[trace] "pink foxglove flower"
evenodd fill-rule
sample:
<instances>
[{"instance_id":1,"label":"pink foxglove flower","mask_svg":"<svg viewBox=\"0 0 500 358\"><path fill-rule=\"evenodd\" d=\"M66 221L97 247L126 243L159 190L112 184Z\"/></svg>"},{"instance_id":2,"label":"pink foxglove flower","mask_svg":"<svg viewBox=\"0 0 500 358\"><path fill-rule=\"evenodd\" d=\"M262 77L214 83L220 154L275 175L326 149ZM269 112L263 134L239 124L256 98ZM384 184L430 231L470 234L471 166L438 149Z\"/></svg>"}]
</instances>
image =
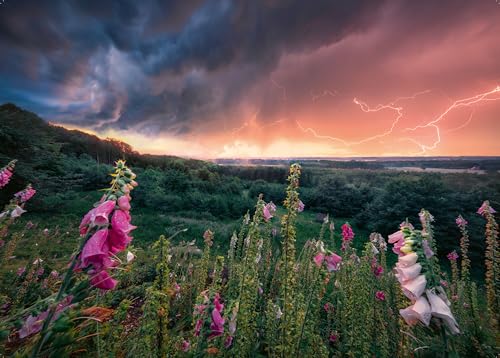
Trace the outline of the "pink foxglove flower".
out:
<instances>
[{"instance_id":1,"label":"pink foxglove flower","mask_svg":"<svg viewBox=\"0 0 500 358\"><path fill-rule=\"evenodd\" d=\"M19 217L24 213L27 211L25 210L19 206L16 206L11 212L11 218L15 218Z\"/></svg>"},{"instance_id":2,"label":"pink foxglove flower","mask_svg":"<svg viewBox=\"0 0 500 358\"><path fill-rule=\"evenodd\" d=\"M404 309L401 309L400 312L401 315L407 324L411 326L414 325L419 321L428 326L430 322L431 316L431 308L426 298L422 296L416 300L414 304Z\"/></svg>"},{"instance_id":3,"label":"pink foxglove flower","mask_svg":"<svg viewBox=\"0 0 500 358\"><path fill-rule=\"evenodd\" d=\"M492 214L497 212L490 206L489 201L484 201L480 208L478 209L477 213L483 216L487 215L485 214L487 213Z\"/></svg>"},{"instance_id":4,"label":"pink foxglove flower","mask_svg":"<svg viewBox=\"0 0 500 358\"><path fill-rule=\"evenodd\" d=\"M456 261L459 257L459 256L455 250L451 252L447 255L448 260L452 261Z\"/></svg>"},{"instance_id":5,"label":"pink foxglove flower","mask_svg":"<svg viewBox=\"0 0 500 358\"><path fill-rule=\"evenodd\" d=\"M90 220L94 225L98 226L102 226L108 224L109 220L109 215L111 214L115 207L116 203L114 200L107 200L94 209L92 212Z\"/></svg>"},{"instance_id":6,"label":"pink foxglove flower","mask_svg":"<svg viewBox=\"0 0 500 358\"><path fill-rule=\"evenodd\" d=\"M348 223L346 223L341 226L342 231L342 244L341 248L343 252L344 251L348 248L350 243L353 239L355 235L351 227Z\"/></svg>"},{"instance_id":7,"label":"pink foxglove flower","mask_svg":"<svg viewBox=\"0 0 500 358\"><path fill-rule=\"evenodd\" d=\"M431 307L432 315L436 317L441 318L449 329L451 333L456 334L460 333L457 323L449 307L443 299L430 290L427 290L426 293L428 299Z\"/></svg>"},{"instance_id":8,"label":"pink foxglove flower","mask_svg":"<svg viewBox=\"0 0 500 358\"><path fill-rule=\"evenodd\" d=\"M401 266L398 261L395 268L396 273L396 277L400 283L404 283L406 282L414 279L420 275L422 268L422 266L418 263L416 263L410 266Z\"/></svg>"},{"instance_id":9,"label":"pink foxglove flower","mask_svg":"<svg viewBox=\"0 0 500 358\"><path fill-rule=\"evenodd\" d=\"M468 223L460 214L456 219L456 223L458 227L464 227L468 225Z\"/></svg>"},{"instance_id":10,"label":"pink foxglove flower","mask_svg":"<svg viewBox=\"0 0 500 358\"><path fill-rule=\"evenodd\" d=\"M422 295L426 288L427 281L424 275L420 275L415 278L402 284L402 288L404 295L410 299L410 300L415 301Z\"/></svg>"},{"instance_id":11,"label":"pink foxglove flower","mask_svg":"<svg viewBox=\"0 0 500 358\"><path fill-rule=\"evenodd\" d=\"M398 263L399 267L406 267L411 266L416 264L418 259L418 255L414 252L400 257L398 259Z\"/></svg>"},{"instance_id":12,"label":"pink foxglove flower","mask_svg":"<svg viewBox=\"0 0 500 358\"><path fill-rule=\"evenodd\" d=\"M94 234L86 243L81 253L81 269L92 265L95 269L99 270L103 268L107 268L111 266L111 261L109 257L109 248L107 239L108 237L108 229L101 229Z\"/></svg>"},{"instance_id":13,"label":"pink foxglove flower","mask_svg":"<svg viewBox=\"0 0 500 358\"><path fill-rule=\"evenodd\" d=\"M423 241L422 239L422 246L424 251L424 255L429 259L430 258L434 255L434 253L430 247L428 240L424 239Z\"/></svg>"},{"instance_id":14,"label":"pink foxglove flower","mask_svg":"<svg viewBox=\"0 0 500 358\"><path fill-rule=\"evenodd\" d=\"M266 222L270 220L274 215L276 211L276 207L274 203L272 202L268 202L263 208L263 215Z\"/></svg>"},{"instance_id":15,"label":"pink foxglove flower","mask_svg":"<svg viewBox=\"0 0 500 358\"><path fill-rule=\"evenodd\" d=\"M31 184L29 184L25 189L19 192L14 195L16 198L20 203L24 203L31 199L35 194L36 192L36 190L31 187Z\"/></svg>"},{"instance_id":16,"label":"pink foxglove flower","mask_svg":"<svg viewBox=\"0 0 500 358\"><path fill-rule=\"evenodd\" d=\"M297 210L299 212L303 212L305 207L304 203L300 200L299 199Z\"/></svg>"},{"instance_id":17,"label":"pink foxglove flower","mask_svg":"<svg viewBox=\"0 0 500 358\"><path fill-rule=\"evenodd\" d=\"M44 321L48 316L49 311L45 311L36 316L29 315L23 325L19 331L19 338L23 339L34 334L39 332L42 328ZM52 318L52 322L56 320L66 309L70 307L73 296L69 295L62 300L58 303L54 314Z\"/></svg>"},{"instance_id":18,"label":"pink foxglove flower","mask_svg":"<svg viewBox=\"0 0 500 358\"><path fill-rule=\"evenodd\" d=\"M330 272L339 270L341 261L342 261L342 257L334 253L331 253L331 254L325 257L325 261L327 268L328 271Z\"/></svg>"},{"instance_id":19,"label":"pink foxglove flower","mask_svg":"<svg viewBox=\"0 0 500 358\"><path fill-rule=\"evenodd\" d=\"M15 165L15 161L11 161L7 166L3 167L0 171L0 189L7 185L12 177L13 171Z\"/></svg>"},{"instance_id":20,"label":"pink foxglove flower","mask_svg":"<svg viewBox=\"0 0 500 358\"><path fill-rule=\"evenodd\" d=\"M129 211L131 208L130 202L129 198L125 195L123 196L121 196L117 201L119 208L124 211Z\"/></svg>"},{"instance_id":21,"label":"pink foxglove flower","mask_svg":"<svg viewBox=\"0 0 500 358\"><path fill-rule=\"evenodd\" d=\"M324 254L320 252L320 253L317 254L313 259L317 267L321 267L322 264L325 258L325 254Z\"/></svg>"}]
</instances>

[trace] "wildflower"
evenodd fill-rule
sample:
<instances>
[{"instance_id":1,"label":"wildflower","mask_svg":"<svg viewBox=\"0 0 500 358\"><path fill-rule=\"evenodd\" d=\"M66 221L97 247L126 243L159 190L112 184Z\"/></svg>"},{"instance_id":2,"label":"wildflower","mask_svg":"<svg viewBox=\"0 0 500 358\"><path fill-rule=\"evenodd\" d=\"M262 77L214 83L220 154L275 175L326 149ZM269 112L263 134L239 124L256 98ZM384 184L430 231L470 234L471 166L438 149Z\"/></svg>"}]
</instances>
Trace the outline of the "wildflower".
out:
<instances>
[{"instance_id":1,"label":"wildflower","mask_svg":"<svg viewBox=\"0 0 500 358\"><path fill-rule=\"evenodd\" d=\"M298 204L297 211L299 212L303 212L305 207L304 203L300 200L299 199Z\"/></svg>"},{"instance_id":2,"label":"wildflower","mask_svg":"<svg viewBox=\"0 0 500 358\"><path fill-rule=\"evenodd\" d=\"M458 227L465 227L468 223L460 214L456 219L456 223Z\"/></svg>"},{"instance_id":3,"label":"wildflower","mask_svg":"<svg viewBox=\"0 0 500 358\"><path fill-rule=\"evenodd\" d=\"M338 341L338 335L334 333L331 333L329 336L329 341L332 343L334 343Z\"/></svg>"},{"instance_id":4,"label":"wildflower","mask_svg":"<svg viewBox=\"0 0 500 358\"><path fill-rule=\"evenodd\" d=\"M2 188L8 184L12 176L16 161L14 160L13 160L6 166L1 169L0 170L0 188Z\"/></svg>"},{"instance_id":5,"label":"wildflower","mask_svg":"<svg viewBox=\"0 0 500 358\"><path fill-rule=\"evenodd\" d=\"M263 206L263 215L266 222L270 220L274 215L276 211L276 207L274 203L272 201Z\"/></svg>"},{"instance_id":6,"label":"wildflower","mask_svg":"<svg viewBox=\"0 0 500 358\"><path fill-rule=\"evenodd\" d=\"M16 198L20 203L24 203L31 199L35 194L36 192L36 190L31 187L31 184L29 184L25 189L19 192L18 192L14 195Z\"/></svg>"},{"instance_id":7,"label":"wildflower","mask_svg":"<svg viewBox=\"0 0 500 358\"><path fill-rule=\"evenodd\" d=\"M373 272L376 278L380 277L384 272L384 270L382 266L380 265L375 265L377 266L373 267Z\"/></svg>"},{"instance_id":8,"label":"wildflower","mask_svg":"<svg viewBox=\"0 0 500 358\"><path fill-rule=\"evenodd\" d=\"M19 338L23 339L34 334L39 332L42 328L44 320L48 318L49 312L48 310L41 313L37 316L29 315L23 325L19 331ZM54 315L52 317L52 321L57 320L62 312L71 306L71 302L74 296L68 295L61 301L56 306Z\"/></svg>"},{"instance_id":9,"label":"wildflower","mask_svg":"<svg viewBox=\"0 0 500 358\"><path fill-rule=\"evenodd\" d=\"M222 318L221 313L217 308L214 308L211 315L212 319L212 321L210 325L210 329L211 331L209 337L209 338L213 338L222 335L224 331L224 327L223 326L225 322L224 318Z\"/></svg>"},{"instance_id":10,"label":"wildflower","mask_svg":"<svg viewBox=\"0 0 500 358\"><path fill-rule=\"evenodd\" d=\"M135 258L135 256L132 252L128 251L126 257L127 263L131 263Z\"/></svg>"},{"instance_id":11,"label":"wildflower","mask_svg":"<svg viewBox=\"0 0 500 358\"><path fill-rule=\"evenodd\" d=\"M424 252L424 254L428 260L430 258L434 255L434 253L430 247L428 240L424 239L422 241L422 245Z\"/></svg>"},{"instance_id":12,"label":"wildflower","mask_svg":"<svg viewBox=\"0 0 500 358\"><path fill-rule=\"evenodd\" d=\"M447 255L448 260L452 261L456 261L459 257L459 256L455 250L451 252Z\"/></svg>"},{"instance_id":13,"label":"wildflower","mask_svg":"<svg viewBox=\"0 0 500 358\"><path fill-rule=\"evenodd\" d=\"M404 283L414 279L421 274L422 266L418 263L408 266L403 266L398 262L396 265L395 269L396 273L396 277L399 281L400 283Z\"/></svg>"},{"instance_id":14,"label":"wildflower","mask_svg":"<svg viewBox=\"0 0 500 358\"><path fill-rule=\"evenodd\" d=\"M354 233L351 227L348 223L346 223L342 225L342 241L343 239L342 246L342 250L345 251L348 247L349 243L353 240L354 236Z\"/></svg>"},{"instance_id":15,"label":"wildflower","mask_svg":"<svg viewBox=\"0 0 500 358\"><path fill-rule=\"evenodd\" d=\"M419 321L423 323L424 325L428 326L432 315L431 312L431 308L426 298L424 297L419 297L414 304L404 309L400 309L400 314L408 325L415 325Z\"/></svg>"},{"instance_id":16,"label":"wildflower","mask_svg":"<svg viewBox=\"0 0 500 358\"><path fill-rule=\"evenodd\" d=\"M48 236L49 232L49 229L45 228L42 232L43 232L44 236Z\"/></svg>"},{"instance_id":17,"label":"wildflower","mask_svg":"<svg viewBox=\"0 0 500 358\"><path fill-rule=\"evenodd\" d=\"M410 300L415 301L420 297L425 290L427 283L427 281L424 275L419 275L417 277L402 284L402 288L404 295L410 299Z\"/></svg>"},{"instance_id":18,"label":"wildflower","mask_svg":"<svg viewBox=\"0 0 500 358\"><path fill-rule=\"evenodd\" d=\"M393 248L393 252L397 254L398 256L402 256L404 254L401 250L405 243L404 235L402 231L403 230L400 230L388 236L388 242L394 245Z\"/></svg>"},{"instance_id":19,"label":"wildflower","mask_svg":"<svg viewBox=\"0 0 500 358\"><path fill-rule=\"evenodd\" d=\"M377 291L375 294L375 298L380 301L385 301L385 293L382 291Z\"/></svg>"},{"instance_id":20,"label":"wildflower","mask_svg":"<svg viewBox=\"0 0 500 358\"><path fill-rule=\"evenodd\" d=\"M15 207L11 212L11 218L15 218L19 217L24 213L27 211L25 210L19 206L15 206Z\"/></svg>"},{"instance_id":21,"label":"wildflower","mask_svg":"<svg viewBox=\"0 0 500 358\"><path fill-rule=\"evenodd\" d=\"M342 260L342 258L338 255L334 253L331 253L331 254L325 257L326 267L327 265L327 270L330 272L339 270L340 264Z\"/></svg>"},{"instance_id":22,"label":"wildflower","mask_svg":"<svg viewBox=\"0 0 500 358\"><path fill-rule=\"evenodd\" d=\"M50 278L51 277L55 279L58 279L59 277L59 272L55 270L52 270L50 274Z\"/></svg>"},{"instance_id":23,"label":"wildflower","mask_svg":"<svg viewBox=\"0 0 500 358\"><path fill-rule=\"evenodd\" d=\"M324 254L320 252L313 258L314 261L317 266L317 267L321 267L322 264L325 258L325 256Z\"/></svg>"},{"instance_id":24,"label":"wildflower","mask_svg":"<svg viewBox=\"0 0 500 358\"><path fill-rule=\"evenodd\" d=\"M432 315L436 317L441 318L452 333L455 334L459 333L458 325L449 307L443 299L437 295L431 290L427 290L426 292L429 302L431 306Z\"/></svg>"},{"instance_id":25,"label":"wildflower","mask_svg":"<svg viewBox=\"0 0 500 358\"><path fill-rule=\"evenodd\" d=\"M190 342L186 340L185 339L182 343L182 351L184 352L188 352L190 348Z\"/></svg>"},{"instance_id":26,"label":"wildflower","mask_svg":"<svg viewBox=\"0 0 500 358\"><path fill-rule=\"evenodd\" d=\"M29 230L35 226L31 221L28 221L26 225L26 229Z\"/></svg>"},{"instance_id":27,"label":"wildflower","mask_svg":"<svg viewBox=\"0 0 500 358\"><path fill-rule=\"evenodd\" d=\"M131 209L130 200L128 196L127 195L122 195L117 201L119 208L124 211L128 211Z\"/></svg>"},{"instance_id":28,"label":"wildflower","mask_svg":"<svg viewBox=\"0 0 500 358\"><path fill-rule=\"evenodd\" d=\"M477 211L477 213L483 216L487 215L485 214L487 213L492 214L497 212L489 205L489 201L484 201L480 208Z\"/></svg>"}]
</instances>

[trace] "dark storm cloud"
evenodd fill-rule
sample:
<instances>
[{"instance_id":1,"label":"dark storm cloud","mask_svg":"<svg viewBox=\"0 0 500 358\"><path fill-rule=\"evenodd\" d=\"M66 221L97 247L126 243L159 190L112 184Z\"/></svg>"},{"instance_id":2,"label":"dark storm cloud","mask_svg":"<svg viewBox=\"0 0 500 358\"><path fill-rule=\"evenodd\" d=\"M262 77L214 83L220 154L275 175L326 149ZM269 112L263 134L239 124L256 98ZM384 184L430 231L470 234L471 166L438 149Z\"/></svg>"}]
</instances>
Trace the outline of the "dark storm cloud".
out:
<instances>
[{"instance_id":1,"label":"dark storm cloud","mask_svg":"<svg viewBox=\"0 0 500 358\"><path fill-rule=\"evenodd\" d=\"M10 0L0 6L0 49L2 56L0 67L0 101L13 101L38 111L49 119L86 126L129 128L134 127L144 131L170 131L177 134L189 133L195 125L208 118L213 118L240 102L259 79L268 77L284 54L306 53L339 41L350 34L368 29L385 2L368 0L335 1L331 0L234 0L116 1L94 0L66 1L42 1ZM434 2L407 2L416 9L404 13L410 24L413 18L436 24L449 6L447 0L434 7ZM464 7L464 2L457 1L454 9Z\"/></svg>"}]
</instances>

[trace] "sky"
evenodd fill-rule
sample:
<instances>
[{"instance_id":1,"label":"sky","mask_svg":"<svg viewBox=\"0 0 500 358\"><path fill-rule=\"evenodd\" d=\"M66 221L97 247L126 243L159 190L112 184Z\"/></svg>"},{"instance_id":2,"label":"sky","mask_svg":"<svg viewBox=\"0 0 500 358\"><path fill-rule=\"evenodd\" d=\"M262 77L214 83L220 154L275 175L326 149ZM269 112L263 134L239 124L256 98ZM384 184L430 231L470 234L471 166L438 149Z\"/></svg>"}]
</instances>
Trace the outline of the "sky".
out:
<instances>
[{"instance_id":1,"label":"sky","mask_svg":"<svg viewBox=\"0 0 500 358\"><path fill-rule=\"evenodd\" d=\"M500 155L500 0L310 0L119 0L54 0L48 1L0 0L0 103L10 102L36 113L51 123L125 141L142 153L165 154L199 158L390 156Z\"/></svg>"}]
</instances>

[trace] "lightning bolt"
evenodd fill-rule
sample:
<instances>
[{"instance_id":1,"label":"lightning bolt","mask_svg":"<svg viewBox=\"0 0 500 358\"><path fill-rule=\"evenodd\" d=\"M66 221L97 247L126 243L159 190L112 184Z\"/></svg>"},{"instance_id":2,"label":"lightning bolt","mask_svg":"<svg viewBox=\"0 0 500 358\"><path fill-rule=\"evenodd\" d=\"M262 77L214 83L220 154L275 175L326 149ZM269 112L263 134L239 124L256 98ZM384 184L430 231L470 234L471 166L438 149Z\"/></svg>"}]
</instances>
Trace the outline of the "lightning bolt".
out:
<instances>
[{"instance_id":1,"label":"lightning bolt","mask_svg":"<svg viewBox=\"0 0 500 358\"><path fill-rule=\"evenodd\" d=\"M373 112L377 112L388 109L395 112L396 116L391 125L390 128L382 133L378 134L356 141L347 141L343 139L326 135L321 135L311 128L304 128L297 120L296 122L299 128L304 132L308 132L319 139L326 139L339 142L348 147L358 145L377 139L387 136L393 133L395 128L403 116L403 112L404 108L400 106L396 106L397 103L401 101L414 99L418 96L431 92L431 90L426 90L415 93L411 96L399 97L387 104L379 104L372 108L365 103L354 97L353 102L359 106L363 112L368 113Z\"/></svg>"},{"instance_id":2,"label":"lightning bolt","mask_svg":"<svg viewBox=\"0 0 500 358\"><path fill-rule=\"evenodd\" d=\"M338 92L335 90L332 91L328 90L324 90L318 94L314 94L312 90L311 89L310 93L312 101L315 102L320 99L324 97L329 96L333 97L337 96Z\"/></svg>"},{"instance_id":3,"label":"lightning bolt","mask_svg":"<svg viewBox=\"0 0 500 358\"><path fill-rule=\"evenodd\" d=\"M441 129L437 124L443 120L450 112L458 108L465 107L469 107L480 102L489 101L493 101L500 100L500 97L496 98L487 98L491 95L500 92L500 85L490 91L478 94L474 96L454 101L447 109L432 120L424 124L415 126L415 127L406 128L405 131L415 131L418 129L430 128L434 129L436 134L436 138L432 145L426 145L421 143L417 144L420 146L421 150L418 154L425 154L429 150L436 149L441 141Z\"/></svg>"}]
</instances>

